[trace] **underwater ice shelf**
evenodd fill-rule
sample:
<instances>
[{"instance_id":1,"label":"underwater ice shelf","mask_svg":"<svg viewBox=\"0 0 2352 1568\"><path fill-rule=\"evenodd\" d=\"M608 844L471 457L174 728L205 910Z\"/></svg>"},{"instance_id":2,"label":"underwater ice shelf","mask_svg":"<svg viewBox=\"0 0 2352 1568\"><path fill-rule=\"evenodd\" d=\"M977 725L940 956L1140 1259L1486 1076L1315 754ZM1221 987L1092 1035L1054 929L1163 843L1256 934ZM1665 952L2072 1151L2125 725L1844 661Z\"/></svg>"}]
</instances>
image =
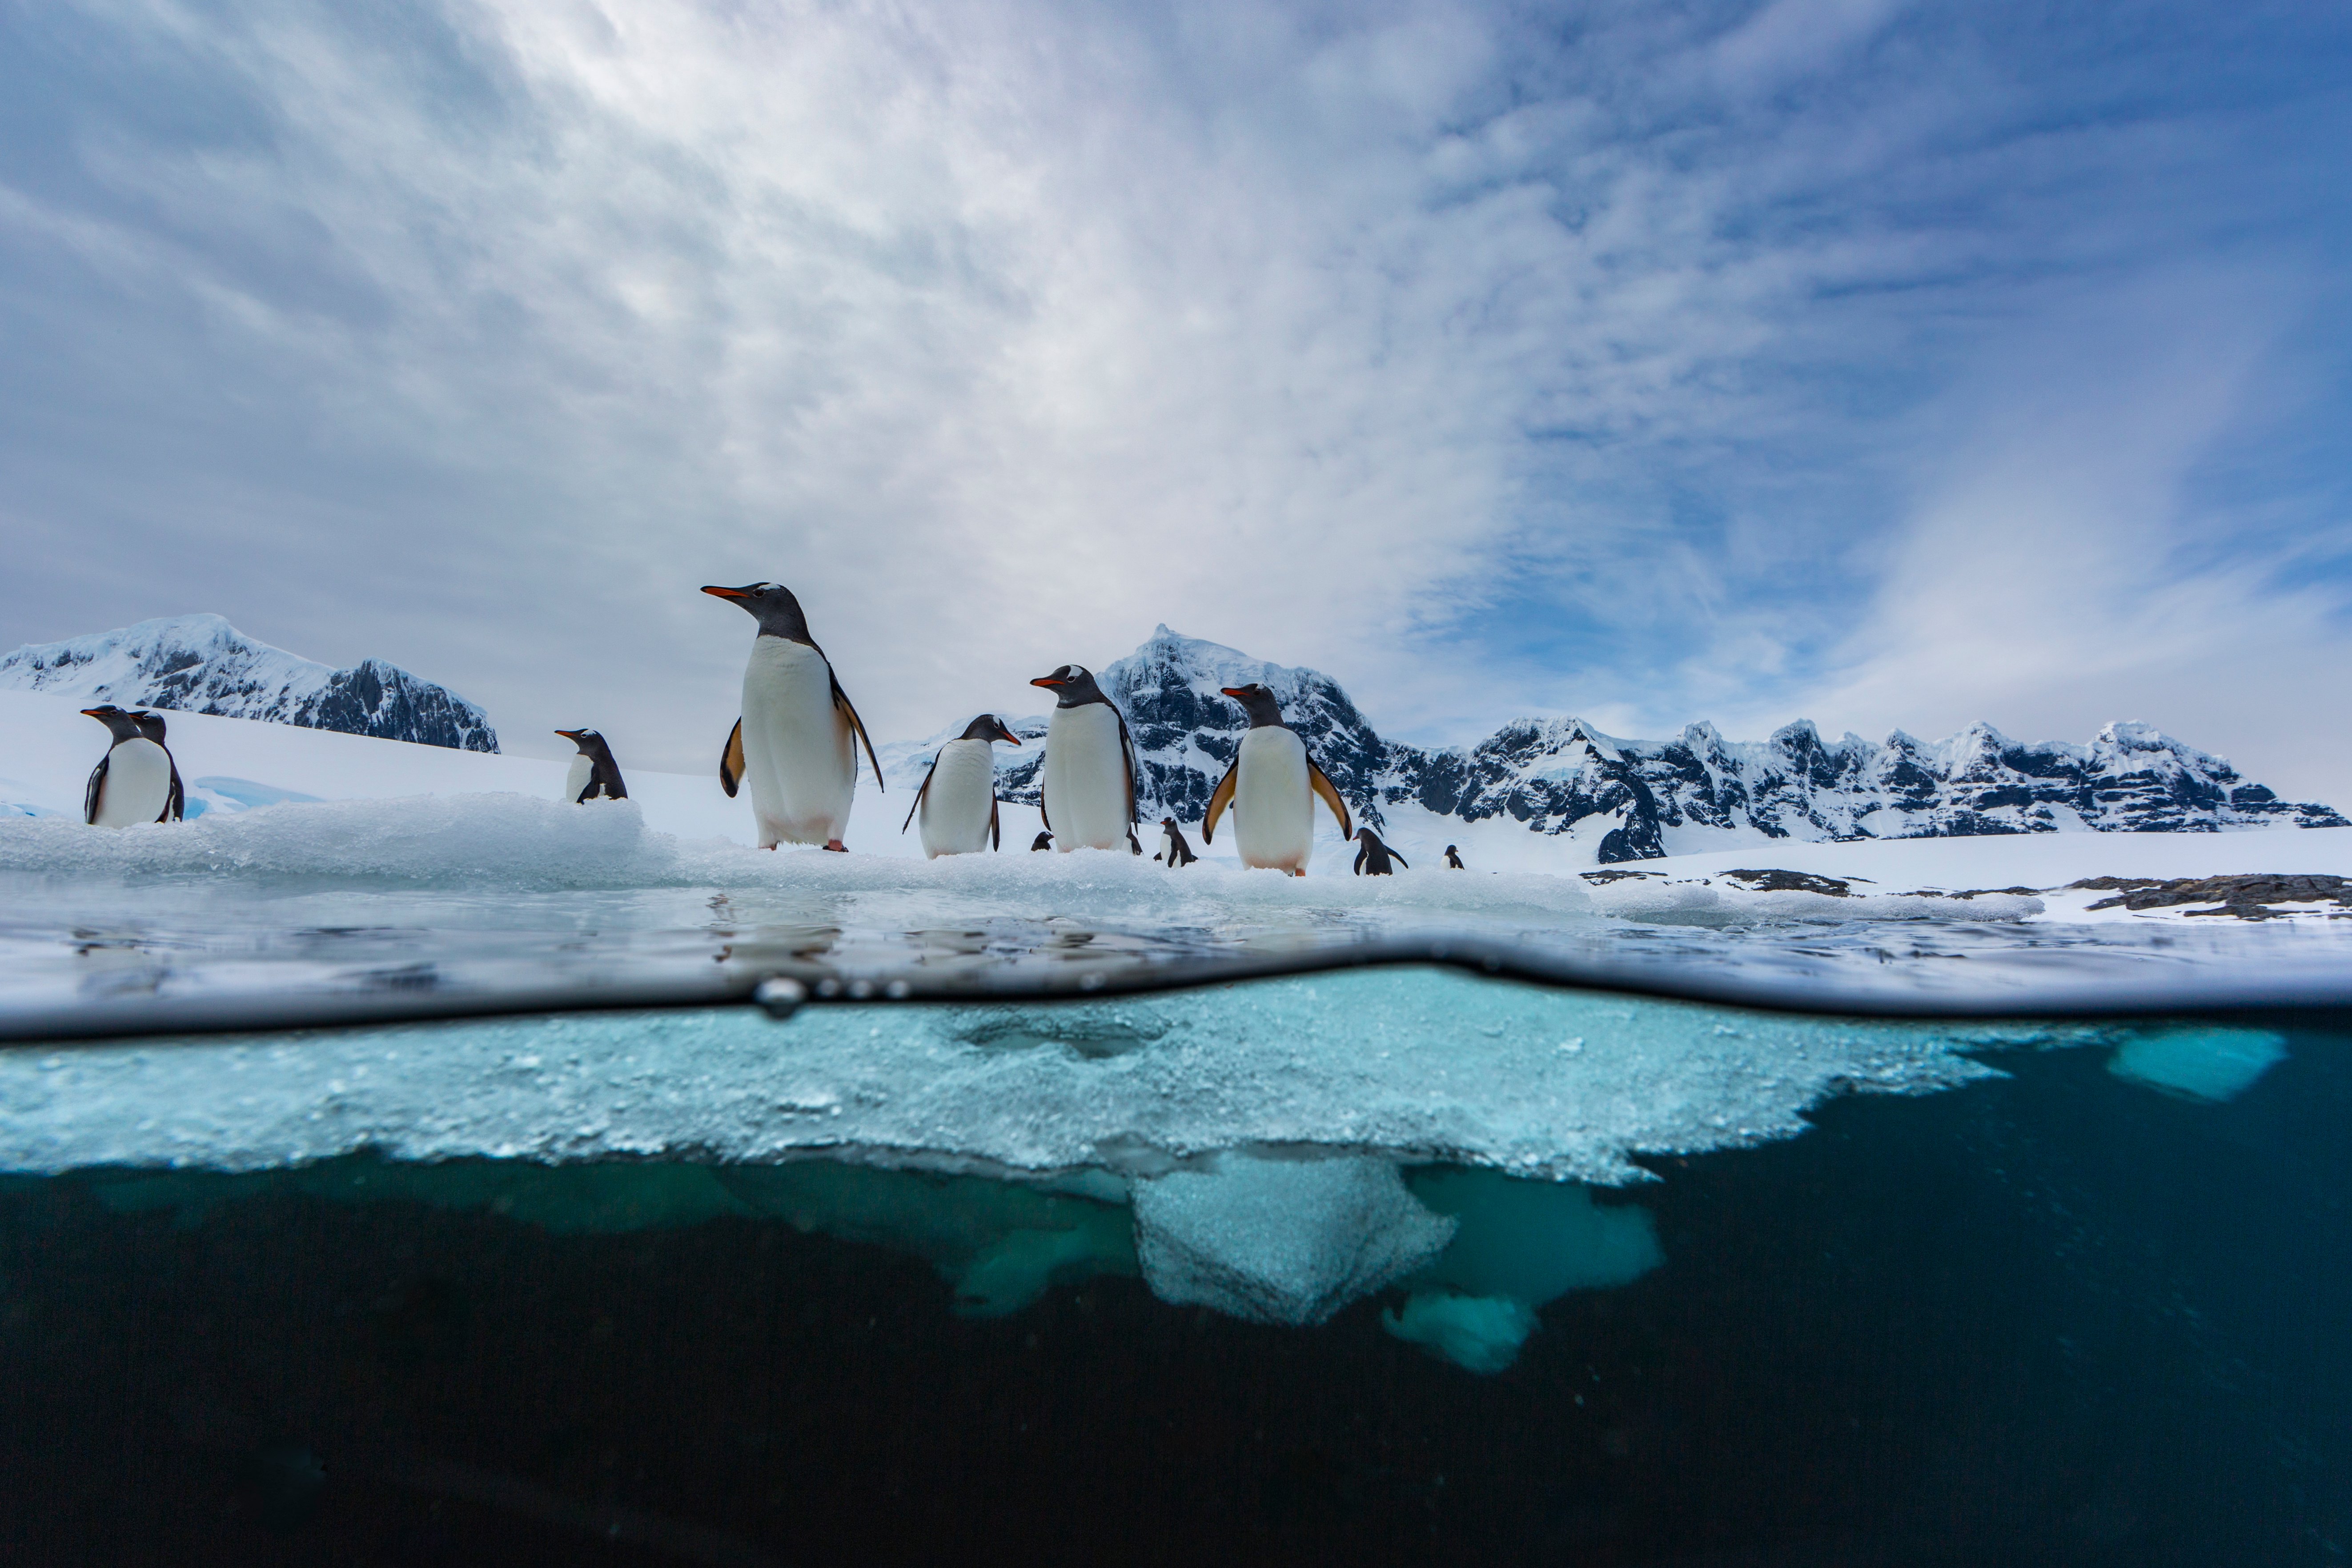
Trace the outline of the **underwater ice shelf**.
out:
<instances>
[{"instance_id":1,"label":"underwater ice shelf","mask_svg":"<svg viewBox=\"0 0 2352 1568\"><path fill-rule=\"evenodd\" d=\"M499 1205L562 1229L754 1213L903 1247L936 1263L970 1312L1016 1310L1053 1285L1102 1272L1139 1274L1161 1299L1268 1322L1313 1324L1372 1292L1402 1288L1389 1330L1476 1372L1507 1366L1549 1300L1637 1278L1662 1256L1639 1199L1644 1160L1764 1142L1802 1132L1808 1110L1837 1094L1934 1092L1991 1076L1985 1051L2102 1049L2132 1080L2217 1099L2241 1090L2281 1054L2277 1037L2255 1027L2135 1023L1986 1024L1812 1016L1521 984L1426 969L1383 967L1076 1003L808 1006L779 1020L752 1008L585 1013L464 1023L0 1049L0 1171L114 1171L109 1202L169 1204L193 1214L241 1186L286 1183L325 1196Z\"/></svg>"}]
</instances>

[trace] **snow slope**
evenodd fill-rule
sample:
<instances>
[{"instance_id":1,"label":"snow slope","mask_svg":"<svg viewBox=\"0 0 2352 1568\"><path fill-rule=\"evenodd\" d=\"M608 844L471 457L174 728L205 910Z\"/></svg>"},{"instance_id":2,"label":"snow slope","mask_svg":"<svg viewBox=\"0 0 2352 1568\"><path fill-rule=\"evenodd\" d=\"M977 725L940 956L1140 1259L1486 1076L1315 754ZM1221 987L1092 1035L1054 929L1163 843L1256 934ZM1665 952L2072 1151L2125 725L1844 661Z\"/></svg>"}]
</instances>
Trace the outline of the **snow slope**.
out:
<instances>
[{"instance_id":1,"label":"snow slope","mask_svg":"<svg viewBox=\"0 0 2352 1568\"><path fill-rule=\"evenodd\" d=\"M56 643L23 646L0 658L0 689L41 691L93 705L103 702L244 718L476 752L497 752L497 738L482 708L444 689L379 659L341 670L246 637L215 614L152 620Z\"/></svg>"}]
</instances>

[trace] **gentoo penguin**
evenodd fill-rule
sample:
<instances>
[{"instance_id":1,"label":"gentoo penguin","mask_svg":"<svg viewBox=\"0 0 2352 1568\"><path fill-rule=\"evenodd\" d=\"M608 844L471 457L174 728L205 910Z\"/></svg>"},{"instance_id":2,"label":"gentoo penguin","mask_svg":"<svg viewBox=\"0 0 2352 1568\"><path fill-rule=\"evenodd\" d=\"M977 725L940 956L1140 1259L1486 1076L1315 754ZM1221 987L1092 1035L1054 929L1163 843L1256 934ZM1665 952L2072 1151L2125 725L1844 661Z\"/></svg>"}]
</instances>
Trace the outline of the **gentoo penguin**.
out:
<instances>
[{"instance_id":1,"label":"gentoo penguin","mask_svg":"<svg viewBox=\"0 0 2352 1568\"><path fill-rule=\"evenodd\" d=\"M1448 845L1444 851L1446 862L1449 868L1459 869L1465 868L1454 845Z\"/></svg>"},{"instance_id":2,"label":"gentoo penguin","mask_svg":"<svg viewBox=\"0 0 2352 1568\"><path fill-rule=\"evenodd\" d=\"M1356 875L1393 875L1391 861L1398 865L1410 866L1403 857L1384 844L1369 826L1358 830L1355 837L1360 847L1353 864L1353 870Z\"/></svg>"},{"instance_id":3,"label":"gentoo penguin","mask_svg":"<svg viewBox=\"0 0 2352 1568\"><path fill-rule=\"evenodd\" d=\"M771 582L738 587L705 586L701 592L737 603L759 621L760 629L743 678L741 713L722 753L719 780L730 798L748 778L761 847L772 849L782 841L817 844L839 852L851 808L856 775L856 744L862 740L881 789L881 771L865 728L820 647L812 640L802 607L789 589Z\"/></svg>"},{"instance_id":4,"label":"gentoo penguin","mask_svg":"<svg viewBox=\"0 0 2352 1568\"><path fill-rule=\"evenodd\" d=\"M574 742L577 751L568 771L564 799L575 804L593 799L625 799L628 795L621 773L601 732L593 730L559 730L552 731Z\"/></svg>"},{"instance_id":5,"label":"gentoo penguin","mask_svg":"<svg viewBox=\"0 0 2352 1568\"><path fill-rule=\"evenodd\" d=\"M1001 830L991 744L999 739L1019 746L1022 742L992 713L973 718L961 736L941 746L901 829L903 835L920 814L922 845L928 858L1001 847Z\"/></svg>"},{"instance_id":6,"label":"gentoo penguin","mask_svg":"<svg viewBox=\"0 0 2352 1568\"><path fill-rule=\"evenodd\" d=\"M1032 852L1047 851L1053 847L1052 842L1053 835L1048 831L1040 831L1034 839L1031 847Z\"/></svg>"},{"instance_id":7,"label":"gentoo penguin","mask_svg":"<svg viewBox=\"0 0 2352 1568\"><path fill-rule=\"evenodd\" d=\"M1198 858L1172 816L1164 816L1161 825L1162 850L1153 859L1164 862L1171 869L1191 864Z\"/></svg>"},{"instance_id":8,"label":"gentoo penguin","mask_svg":"<svg viewBox=\"0 0 2352 1568\"><path fill-rule=\"evenodd\" d=\"M1203 843L1213 842L1214 826L1228 805L1237 814L1236 847L1244 866L1281 868L1304 877L1313 847L1313 795L1320 795L1340 825L1343 836L1353 837L1355 831L1346 805L1332 784L1307 753L1302 741L1285 725L1274 695L1263 684L1220 689L1244 708L1251 721L1227 773L1213 794L1202 826Z\"/></svg>"},{"instance_id":9,"label":"gentoo penguin","mask_svg":"<svg viewBox=\"0 0 2352 1568\"><path fill-rule=\"evenodd\" d=\"M185 794L174 761L164 742L166 725L160 714L127 711L111 703L80 711L105 723L113 740L110 749L91 773L85 792L85 823L95 826L118 826L182 820Z\"/></svg>"},{"instance_id":10,"label":"gentoo penguin","mask_svg":"<svg viewBox=\"0 0 2352 1568\"><path fill-rule=\"evenodd\" d=\"M1066 665L1030 684L1055 691L1057 704L1050 721L1042 771L1042 817L1058 852L1085 847L1116 849L1123 841L1138 856L1141 850L1130 826L1136 819L1134 749L1122 714L1100 690L1092 674L1082 666Z\"/></svg>"}]
</instances>

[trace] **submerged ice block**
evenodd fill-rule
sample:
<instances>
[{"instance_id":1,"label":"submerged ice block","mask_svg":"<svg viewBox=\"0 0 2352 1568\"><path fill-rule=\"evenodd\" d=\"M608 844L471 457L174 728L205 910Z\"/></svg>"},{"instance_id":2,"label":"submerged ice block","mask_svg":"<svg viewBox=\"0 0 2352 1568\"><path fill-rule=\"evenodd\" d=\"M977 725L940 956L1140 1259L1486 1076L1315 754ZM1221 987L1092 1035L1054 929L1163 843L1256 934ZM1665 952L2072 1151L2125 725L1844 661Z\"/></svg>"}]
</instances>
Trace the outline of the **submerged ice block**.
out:
<instances>
[{"instance_id":1,"label":"submerged ice block","mask_svg":"<svg viewBox=\"0 0 2352 1568\"><path fill-rule=\"evenodd\" d=\"M1200 1170L1181 1171L1133 1184L1138 1253L1145 1279L1160 1298L1174 1304L1199 1304L1252 1321L1299 1326L1319 1323L1348 1304L1427 1263L1452 1239L1456 1223L1428 1210L1411 1194L1392 1162L1362 1157L1285 1160L1227 1152Z\"/></svg>"}]
</instances>

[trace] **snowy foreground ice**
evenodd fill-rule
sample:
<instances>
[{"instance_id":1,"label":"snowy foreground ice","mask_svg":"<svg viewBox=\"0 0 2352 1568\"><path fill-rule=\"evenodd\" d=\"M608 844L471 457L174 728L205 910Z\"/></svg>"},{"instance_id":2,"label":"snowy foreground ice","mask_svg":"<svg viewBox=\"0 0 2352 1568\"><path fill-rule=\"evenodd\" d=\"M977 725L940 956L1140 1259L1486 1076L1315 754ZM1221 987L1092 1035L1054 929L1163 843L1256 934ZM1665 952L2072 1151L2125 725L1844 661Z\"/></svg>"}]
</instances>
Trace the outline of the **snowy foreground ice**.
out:
<instances>
[{"instance_id":1,"label":"snowy foreground ice","mask_svg":"<svg viewBox=\"0 0 2352 1568\"><path fill-rule=\"evenodd\" d=\"M1074 991L1376 957L1474 958L1493 971L1731 1000L1950 1013L2334 999L2352 968L2352 910L2322 900L2253 924L2183 909L2093 909L2113 895L2067 885L2087 875L2207 875L2213 869L2322 871L2352 856L2352 832L2042 836L2029 839L1790 846L1587 871L1450 871L1423 864L1391 878L1286 877L1205 861L1177 873L1125 853L999 854L940 859L754 850L727 839L686 837L651 828L635 801L575 806L513 793L273 804L169 826L103 831L57 816L0 819L0 1037L449 1014L488 1007L683 1003L745 996L765 976L790 976L820 992L928 996Z\"/></svg>"},{"instance_id":2,"label":"snowy foreground ice","mask_svg":"<svg viewBox=\"0 0 2352 1568\"><path fill-rule=\"evenodd\" d=\"M1251 983L1095 1004L815 1007L779 1022L750 1008L580 1015L439 1026L0 1051L0 1171L163 1170L108 1187L115 1203L202 1208L253 1182L293 1182L331 1197L497 1205L557 1228L607 1229L759 1212L931 1257L973 1313L1013 1311L1055 1284L1098 1272L1139 1273L1160 1298L1265 1321L1313 1324L1372 1291L1402 1288L1389 1329L1476 1372L1507 1365L1546 1300L1638 1277L1663 1257L1638 1194L1645 1156L1685 1155L1799 1134L1807 1108L1835 1093L1927 1093L1988 1076L1987 1050L2106 1049L2118 1076L2156 1089L2217 1100L2237 1094L2279 1058L2279 1037L2262 1029L2173 1025L1968 1026L1809 1017L1564 991L1401 968ZM564 1187L542 1173L583 1165L604 1174Z\"/></svg>"}]
</instances>

